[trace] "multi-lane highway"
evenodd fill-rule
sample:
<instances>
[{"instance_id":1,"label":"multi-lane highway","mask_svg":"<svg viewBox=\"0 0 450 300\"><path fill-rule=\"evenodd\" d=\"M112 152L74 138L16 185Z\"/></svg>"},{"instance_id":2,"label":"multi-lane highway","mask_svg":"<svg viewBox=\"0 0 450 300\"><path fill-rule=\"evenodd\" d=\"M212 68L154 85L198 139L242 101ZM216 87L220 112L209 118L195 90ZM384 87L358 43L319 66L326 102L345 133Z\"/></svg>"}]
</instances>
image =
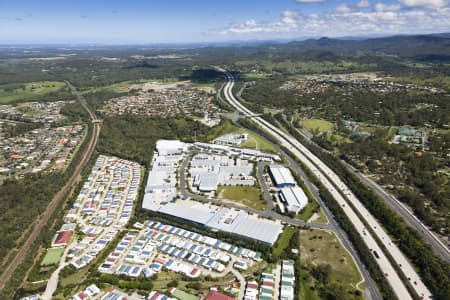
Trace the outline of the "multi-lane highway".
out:
<instances>
[{"instance_id":1,"label":"multi-lane highway","mask_svg":"<svg viewBox=\"0 0 450 300\"><path fill-rule=\"evenodd\" d=\"M386 204L400 216L409 227L415 230L434 251L438 255L445 261L449 263L450 261L450 248L442 242L426 225L415 216L412 210L392 195L387 192L379 185L356 170L355 168L344 161L341 161L344 166L352 173L361 180L361 182L374 191L379 197L383 199ZM314 144L314 142L310 140L312 136L309 136L302 131L295 129L296 131L311 143Z\"/></svg>"},{"instance_id":2,"label":"multi-lane highway","mask_svg":"<svg viewBox=\"0 0 450 300\"><path fill-rule=\"evenodd\" d=\"M408 290L388 258L383 251L377 240L381 242L384 248L388 249L389 253L404 275L411 282L411 286L418 295L425 299L431 299L432 295L428 289L424 284L411 264L390 238L378 222L332 170L305 147L294 138L279 129L260 117L257 116L241 104L235 97L232 92L234 84L234 78L229 72L222 70L225 73L228 79L223 91L226 99L233 107L246 116L252 116L252 120L279 142L279 144L285 147L297 157L321 182L326 189L332 194L356 229L357 229L363 240L374 255L379 266L385 275L394 292L399 299L413 299ZM371 231L366 228L366 223L370 226Z\"/></svg>"}]
</instances>

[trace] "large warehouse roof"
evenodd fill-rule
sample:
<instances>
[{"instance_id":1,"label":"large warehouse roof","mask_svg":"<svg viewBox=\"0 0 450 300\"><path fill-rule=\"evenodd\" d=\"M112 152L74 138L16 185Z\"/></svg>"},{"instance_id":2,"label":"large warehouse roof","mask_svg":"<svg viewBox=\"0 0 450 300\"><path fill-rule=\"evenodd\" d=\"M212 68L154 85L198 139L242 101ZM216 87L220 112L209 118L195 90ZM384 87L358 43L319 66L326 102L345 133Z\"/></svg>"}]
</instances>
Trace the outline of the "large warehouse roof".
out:
<instances>
[{"instance_id":1,"label":"large warehouse roof","mask_svg":"<svg viewBox=\"0 0 450 300\"><path fill-rule=\"evenodd\" d=\"M274 166L269 166L269 170L275 183L275 185L279 186L286 185L296 185L296 182L289 169L283 166L279 165L272 165Z\"/></svg>"},{"instance_id":2,"label":"large warehouse roof","mask_svg":"<svg viewBox=\"0 0 450 300\"><path fill-rule=\"evenodd\" d=\"M302 209L307 205L308 201L308 199L306 195L303 190L299 187L297 186L293 186L295 187L289 187L281 188L281 198L286 202L287 208L290 211L296 212L296 213Z\"/></svg>"}]
</instances>

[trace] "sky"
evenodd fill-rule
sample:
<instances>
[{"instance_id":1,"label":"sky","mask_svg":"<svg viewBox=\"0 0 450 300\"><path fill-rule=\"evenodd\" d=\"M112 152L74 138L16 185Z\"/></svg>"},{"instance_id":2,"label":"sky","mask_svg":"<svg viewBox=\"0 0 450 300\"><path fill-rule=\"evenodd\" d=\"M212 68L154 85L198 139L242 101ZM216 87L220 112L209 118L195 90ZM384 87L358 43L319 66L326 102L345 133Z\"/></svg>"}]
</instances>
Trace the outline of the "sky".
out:
<instances>
[{"instance_id":1,"label":"sky","mask_svg":"<svg viewBox=\"0 0 450 300\"><path fill-rule=\"evenodd\" d=\"M0 0L0 44L68 43L73 44L91 43L102 44L137 44L214 42L281 39L301 39L313 37L377 36L401 34L412 34L450 32L450 0L258 0L190 0L70 0Z\"/></svg>"}]
</instances>

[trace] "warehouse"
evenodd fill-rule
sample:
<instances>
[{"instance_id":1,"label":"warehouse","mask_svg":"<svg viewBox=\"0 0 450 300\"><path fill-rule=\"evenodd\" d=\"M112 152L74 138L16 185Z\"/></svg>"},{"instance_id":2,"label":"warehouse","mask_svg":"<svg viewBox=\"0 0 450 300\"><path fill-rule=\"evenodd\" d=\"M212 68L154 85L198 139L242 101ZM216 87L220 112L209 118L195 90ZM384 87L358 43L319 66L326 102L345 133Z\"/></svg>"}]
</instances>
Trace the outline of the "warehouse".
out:
<instances>
[{"instance_id":1,"label":"warehouse","mask_svg":"<svg viewBox=\"0 0 450 300\"><path fill-rule=\"evenodd\" d=\"M272 165L270 166L269 167L269 174L275 186L279 188L291 186L295 186L296 185L296 181L292 175L291 171L287 168L281 165Z\"/></svg>"},{"instance_id":2,"label":"warehouse","mask_svg":"<svg viewBox=\"0 0 450 300\"><path fill-rule=\"evenodd\" d=\"M285 205L288 212L292 212L297 213L301 210L306 206L308 202L308 198L304 192L301 188L297 186L292 186L294 187L285 187L281 188L280 193L280 197L282 201Z\"/></svg>"},{"instance_id":3,"label":"warehouse","mask_svg":"<svg viewBox=\"0 0 450 300\"><path fill-rule=\"evenodd\" d=\"M186 144L177 140L158 140L156 144L156 149L159 155L166 155L164 156L173 155L178 155L182 154L187 150L188 146L188 144Z\"/></svg>"}]
</instances>

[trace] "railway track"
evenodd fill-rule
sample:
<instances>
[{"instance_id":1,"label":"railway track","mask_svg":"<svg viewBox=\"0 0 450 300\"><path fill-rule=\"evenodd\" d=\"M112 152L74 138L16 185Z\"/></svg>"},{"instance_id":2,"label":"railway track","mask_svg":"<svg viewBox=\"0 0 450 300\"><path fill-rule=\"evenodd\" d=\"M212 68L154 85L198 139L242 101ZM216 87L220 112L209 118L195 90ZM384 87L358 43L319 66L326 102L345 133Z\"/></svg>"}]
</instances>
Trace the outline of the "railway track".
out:
<instances>
[{"instance_id":1,"label":"railway track","mask_svg":"<svg viewBox=\"0 0 450 300\"><path fill-rule=\"evenodd\" d=\"M0 289L3 289L11 277L14 272L23 260L31 246L36 239L55 211L68 197L81 180L81 173L85 166L86 166L94 151L97 143L100 131L100 124L95 114L91 109L83 97L79 94L74 86L70 82L66 82L72 92L76 95L77 99L89 115L93 126L92 133L89 142L88 147L85 148L81 158L73 173L66 183L55 195L45 210L38 218L37 222L32 224L34 225L29 236L19 249L15 256L0 277Z\"/></svg>"}]
</instances>

